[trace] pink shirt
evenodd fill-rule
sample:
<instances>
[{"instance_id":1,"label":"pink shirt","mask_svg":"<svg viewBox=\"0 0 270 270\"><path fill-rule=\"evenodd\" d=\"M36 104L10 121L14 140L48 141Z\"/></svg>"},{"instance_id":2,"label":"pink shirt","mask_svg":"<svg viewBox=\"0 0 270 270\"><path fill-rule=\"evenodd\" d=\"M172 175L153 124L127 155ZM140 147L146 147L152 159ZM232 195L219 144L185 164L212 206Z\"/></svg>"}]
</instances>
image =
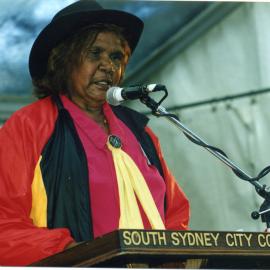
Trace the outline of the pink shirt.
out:
<instances>
[{"instance_id":1,"label":"pink shirt","mask_svg":"<svg viewBox=\"0 0 270 270\"><path fill-rule=\"evenodd\" d=\"M74 122L77 131L85 150L88 163L89 176L90 202L92 214L93 229L95 238L102 235L118 229L120 213L117 180L112 155L106 144L108 136L102 128L76 105L65 96L61 96L64 107L68 110ZM109 125L110 133L119 137L122 143L122 148L134 161L140 170L145 179L152 194L154 200L161 216L164 222L164 209L165 185L164 181L155 167L149 164L136 138L127 126L115 116L109 105L106 102L103 106L103 111ZM151 228L145 215L140 207L143 220L146 230Z\"/></svg>"}]
</instances>

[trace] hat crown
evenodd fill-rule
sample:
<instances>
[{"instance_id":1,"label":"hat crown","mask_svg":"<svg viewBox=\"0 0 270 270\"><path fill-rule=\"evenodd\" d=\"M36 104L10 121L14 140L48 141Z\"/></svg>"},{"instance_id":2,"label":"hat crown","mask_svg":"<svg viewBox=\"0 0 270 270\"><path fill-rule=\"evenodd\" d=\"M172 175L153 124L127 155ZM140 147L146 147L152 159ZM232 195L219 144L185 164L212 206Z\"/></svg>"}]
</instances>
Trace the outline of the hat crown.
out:
<instances>
[{"instance_id":1,"label":"hat crown","mask_svg":"<svg viewBox=\"0 0 270 270\"><path fill-rule=\"evenodd\" d=\"M103 7L93 0L81 0L75 2L61 10L53 17L52 21L53 21L67 15L76 14L76 13L93 11L102 10L103 10Z\"/></svg>"},{"instance_id":2,"label":"hat crown","mask_svg":"<svg viewBox=\"0 0 270 270\"><path fill-rule=\"evenodd\" d=\"M134 15L125 11L109 9L105 9L94 0L79 0L59 11L53 18L51 22L42 30L34 42L29 55L29 70L32 78L41 78L46 74L47 64L51 50L66 39L84 27L98 23L113 24L118 26L123 29L123 34L126 39L127 40L132 52L133 52L140 38L143 28L143 23L141 19Z\"/></svg>"}]
</instances>

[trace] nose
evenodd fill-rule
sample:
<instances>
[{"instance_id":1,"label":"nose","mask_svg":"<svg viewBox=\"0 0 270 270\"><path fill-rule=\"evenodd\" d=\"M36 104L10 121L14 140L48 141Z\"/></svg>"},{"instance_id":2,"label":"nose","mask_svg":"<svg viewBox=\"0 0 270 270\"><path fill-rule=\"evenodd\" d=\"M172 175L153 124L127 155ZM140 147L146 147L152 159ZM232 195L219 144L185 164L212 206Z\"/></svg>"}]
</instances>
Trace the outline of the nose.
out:
<instances>
[{"instance_id":1,"label":"nose","mask_svg":"<svg viewBox=\"0 0 270 270\"><path fill-rule=\"evenodd\" d=\"M116 69L112 61L109 56L106 55L102 57L100 61L99 69L108 73L113 73L117 70Z\"/></svg>"}]
</instances>

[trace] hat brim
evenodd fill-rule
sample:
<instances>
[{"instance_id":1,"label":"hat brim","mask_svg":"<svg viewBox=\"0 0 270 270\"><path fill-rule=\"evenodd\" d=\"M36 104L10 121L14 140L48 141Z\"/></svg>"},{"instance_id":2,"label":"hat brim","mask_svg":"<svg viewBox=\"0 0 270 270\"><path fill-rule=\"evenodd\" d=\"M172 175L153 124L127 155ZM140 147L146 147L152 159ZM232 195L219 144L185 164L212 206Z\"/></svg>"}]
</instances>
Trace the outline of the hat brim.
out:
<instances>
[{"instance_id":1,"label":"hat brim","mask_svg":"<svg viewBox=\"0 0 270 270\"><path fill-rule=\"evenodd\" d=\"M113 24L122 27L124 30L123 34L127 40L132 52L135 49L140 38L143 28L143 22L137 17L127 12L116 10L108 10L104 9L102 10L88 11L65 15L49 23L40 33L36 39L32 47L29 58L29 70L32 78L40 78L45 74L50 53L53 48L80 29L88 25L99 23Z\"/></svg>"}]
</instances>

